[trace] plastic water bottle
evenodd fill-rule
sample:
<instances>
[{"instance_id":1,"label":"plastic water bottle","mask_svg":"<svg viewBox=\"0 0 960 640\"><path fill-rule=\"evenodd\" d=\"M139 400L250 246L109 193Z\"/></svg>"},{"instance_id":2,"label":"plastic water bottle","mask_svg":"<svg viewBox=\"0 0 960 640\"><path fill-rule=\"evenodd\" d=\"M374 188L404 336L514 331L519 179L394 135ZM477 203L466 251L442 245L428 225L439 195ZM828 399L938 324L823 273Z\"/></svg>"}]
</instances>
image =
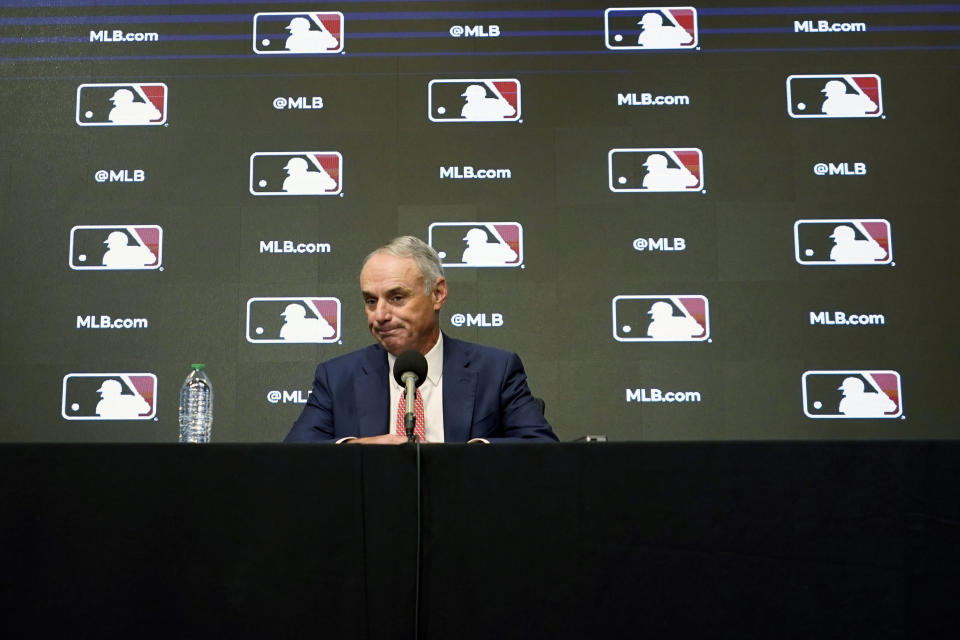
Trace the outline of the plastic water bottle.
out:
<instances>
[{"instance_id":1,"label":"plastic water bottle","mask_svg":"<svg viewBox=\"0 0 960 640\"><path fill-rule=\"evenodd\" d=\"M213 418L213 386L204 371L205 364L192 364L192 370L181 387L179 405L179 443L206 443L210 440Z\"/></svg>"}]
</instances>

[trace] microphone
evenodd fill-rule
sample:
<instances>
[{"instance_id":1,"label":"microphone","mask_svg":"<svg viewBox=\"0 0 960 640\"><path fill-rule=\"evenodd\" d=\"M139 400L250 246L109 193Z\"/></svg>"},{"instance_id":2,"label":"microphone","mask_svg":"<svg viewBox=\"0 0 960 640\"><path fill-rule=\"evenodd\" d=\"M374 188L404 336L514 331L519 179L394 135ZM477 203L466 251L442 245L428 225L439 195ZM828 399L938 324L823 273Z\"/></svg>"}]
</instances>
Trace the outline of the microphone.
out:
<instances>
[{"instance_id":1,"label":"microphone","mask_svg":"<svg viewBox=\"0 0 960 640\"><path fill-rule=\"evenodd\" d=\"M409 350L400 354L396 359L393 370L394 377L397 382L405 387L405 406L404 427L409 441L414 443L417 439L415 433L415 389L425 382L428 366L425 357L417 351Z\"/></svg>"}]
</instances>

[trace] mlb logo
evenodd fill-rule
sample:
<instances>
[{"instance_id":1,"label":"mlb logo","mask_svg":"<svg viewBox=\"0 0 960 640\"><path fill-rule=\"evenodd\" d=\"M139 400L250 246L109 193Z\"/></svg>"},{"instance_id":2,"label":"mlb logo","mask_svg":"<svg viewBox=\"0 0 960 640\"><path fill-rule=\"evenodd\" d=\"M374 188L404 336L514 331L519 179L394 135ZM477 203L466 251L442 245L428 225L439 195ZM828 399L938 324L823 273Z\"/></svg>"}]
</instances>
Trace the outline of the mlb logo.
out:
<instances>
[{"instance_id":1,"label":"mlb logo","mask_svg":"<svg viewBox=\"0 0 960 640\"><path fill-rule=\"evenodd\" d=\"M523 228L519 222L439 222L430 225L428 231L428 244L437 251L444 267L517 267L523 265Z\"/></svg>"},{"instance_id":2,"label":"mlb logo","mask_svg":"<svg viewBox=\"0 0 960 640\"><path fill-rule=\"evenodd\" d=\"M156 415L157 378L153 373L70 373L63 377L61 416L67 420L150 420Z\"/></svg>"},{"instance_id":3,"label":"mlb logo","mask_svg":"<svg viewBox=\"0 0 960 640\"><path fill-rule=\"evenodd\" d=\"M314 196L335 195L342 193L342 181L343 159L341 153L334 151L296 151L292 152L257 152L250 156L250 179L249 190L252 195L259 196L310 195Z\"/></svg>"},{"instance_id":4,"label":"mlb logo","mask_svg":"<svg viewBox=\"0 0 960 640\"><path fill-rule=\"evenodd\" d=\"M877 118L883 115L881 80L880 76L873 74L834 74L832 75L790 75L786 81L787 103L788 114L793 118Z\"/></svg>"},{"instance_id":5,"label":"mlb logo","mask_svg":"<svg viewBox=\"0 0 960 640\"><path fill-rule=\"evenodd\" d=\"M804 412L807 417L816 419L825 418L841 419L848 418L896 418L902 415L901 377L898 372L890 370L827 370L827 371L806 371L802 377Z\"/></svg>"},{"instance_id":6,"label":"mlb logo","mask_svg":"<svg viewBox=\"0 0 960 640\"><path fill-rule=\"evenodd\" d=\"M887 265L893 262L891 227L886 219L804 219L796 221L794 225L795 259L799 264L808 265Z\"/></svg>"},{"instance_id":7,"label":"mlb logo","mask_svg":"<svg viewBox=\"0 0 960 640\"><path fill-rule=\"evenodd\" d=\"M619 342L702 342L710 339L709 306L708 299L702 295L617 295L612 302L613 336Z\"/></svg>"},{"instance_id":8,"label":"mlb logo","mask_svg":"<svg viewBox=\"0 0 960 640\"><path fill-rule=\"evenodd\" d=\"M318 54L341 53L344 48L344 15L340 12L262 12L254 15L253 26L253 51L257 54Z\"/></svg>"},{"instance_id":9,"label":"mlb logo","mask_svg":"<svg viewBox=\"0 0 960 640\"><path fill-rule=\"evenodd\" d=\"M153 270L160 269L162 264L162 253L163 231L159 225L81 225L72 227L70 235L69 260L70 268L76 270Z\"/></svg>"},{"instance_id":10,"label":"mlb logo","mask_svg":"<svg viewBox=\"0 0 960 640\"><path fill-rule=\"evenodd\" d=\"M247 306L246 338L249 343L316 343L321 344L337 342L341 338L340 329L341 304L338 298L296 297L261 297L248 299Z\"/></svg>"},{"instance_id":11,"label":"mlb logo","mask_svg":"<svg viewBox=\"0 0 960 640\"><path fill-rule=\"evenodd\" d=\"M699 148L633 148L631 149L611 149L608 153L608 188L614 192L695 192L704 190L703 155Z\"/></svg>"},{"instance_id":12,"label":"mlb logo","mask_svg":"<svg viewBox=\"0 0 960 640\"><path fill-rule=\"evenodd\" d=\"M605 45L609 50L653 50L676 49L695 49L698 45L697 10L693 7L643 7L641 8L607 8L604 13L605 35Z\"/></svg>"},{"instance_id":13,"label":"mlb logo","mask_svg":"<svg viewBox=\"0 0 960 640\"><path fill-rule=\"evenodd\" d=\"M75 121L79 126L155 126L164 125L167 120L167 103L168 87L162 83L95 83L78 85Z\"/></svg>"},{"instance_id":14,"label":"mlb logo","mask_svg":"<svg viewBox=\"0 0 960 640\"><path fill-rule=\"evenodd\" d=\"M459 79L445 80L439 79L430 81L428 85L428 116L431 122L518 122L521 118L521 87L518 79Z\"/></svg>"}]
</instances>

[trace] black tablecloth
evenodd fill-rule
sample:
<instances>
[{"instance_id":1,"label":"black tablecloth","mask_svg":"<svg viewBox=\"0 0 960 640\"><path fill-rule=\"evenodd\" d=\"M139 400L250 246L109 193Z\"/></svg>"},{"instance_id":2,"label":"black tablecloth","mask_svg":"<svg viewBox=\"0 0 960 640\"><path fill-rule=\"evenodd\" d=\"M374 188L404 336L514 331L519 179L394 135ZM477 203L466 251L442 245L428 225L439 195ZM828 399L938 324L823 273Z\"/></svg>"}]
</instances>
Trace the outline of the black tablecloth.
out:
<instances>
[{"instance_id":1,"label":"black tablecloth","mask_svg":"<svg viewBox=\"0 0 960 640\"><path fill-rule=\"evenodd\" d=\"M933 637L957 632L960 585L960 442L862 442L858 443L710 443L682 444L435 445L421 447L422 529L420 632L422 638L554 638L661 637ZM414 448L307 445L0 445L0 547L4 571L0 596L8 624L29 625L31 632L142 637L271 637L412 638L417 546L417 466Z\"/></svg>"}]
</instances>

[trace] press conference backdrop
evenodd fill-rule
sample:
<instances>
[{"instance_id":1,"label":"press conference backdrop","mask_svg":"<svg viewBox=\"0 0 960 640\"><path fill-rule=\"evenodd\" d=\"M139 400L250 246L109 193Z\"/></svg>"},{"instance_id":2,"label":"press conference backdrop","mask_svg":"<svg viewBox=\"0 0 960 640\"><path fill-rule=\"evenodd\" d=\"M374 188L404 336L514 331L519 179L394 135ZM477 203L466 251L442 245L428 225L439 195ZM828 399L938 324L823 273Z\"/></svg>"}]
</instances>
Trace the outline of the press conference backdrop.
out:
<instances>
[{"instance_id":1,"label":"press conference backdrop","mask_svg":"<svg viewBox=\"0 0 960 640\"><path fill-rule=\"evenodd\" d=\"M690 6L611 5L591 1L513 2L98 2L4 2L0 30L2 152L2 431L2 441L175 441L178 389L192 362L205 362L216 389L214 442L282 439L306 398L316 363L371 343L357 286L358 263L367 252L398 233L420 236L441 252L451 290L441 327L449 335L518 351L561 439L600 432L615 440L904 438L957 437L957 200L958 4L703 2Z\"/></svg>"}]
</instances>

